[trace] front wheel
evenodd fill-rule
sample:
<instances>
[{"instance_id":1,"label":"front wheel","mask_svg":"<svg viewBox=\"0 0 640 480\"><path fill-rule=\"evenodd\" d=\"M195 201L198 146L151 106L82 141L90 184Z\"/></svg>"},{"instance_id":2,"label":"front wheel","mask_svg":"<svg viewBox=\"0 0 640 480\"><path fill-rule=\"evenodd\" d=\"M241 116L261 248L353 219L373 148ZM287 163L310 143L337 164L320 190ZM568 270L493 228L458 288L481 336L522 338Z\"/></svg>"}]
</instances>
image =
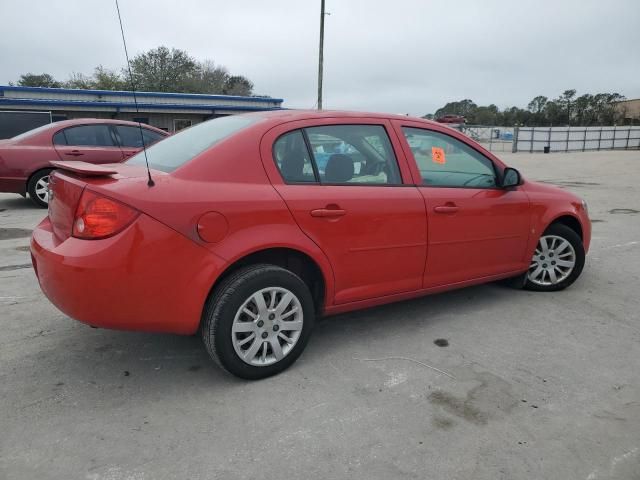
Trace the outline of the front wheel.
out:
<instances>
[{"instance_id":1,"label":"front wheel","mask_svg":"<svg viewBox=\"0 0 640 480\"><path fill-rule=\"evenodd\" d=\"M314 324L314 309L313 300L306 284L294 273L274 265L261 264L242 268L225 279L214 291L207 302L201 326L201 333L206 347L211 357L228 372L245 379L260 379L279 373L293 364L305 348Z\"/></svg>"},{"instance_id":2,"label":"front wheel","mask_svg":"<svg viewBox=\"0 0 640 480\"><path fill-rule=\"evenodd\" d=\"M45 170L41 170L35 173L29 180L27 185L27 189L29 196L33 203L40 207L46 208L48 205L48 194L49 176L52 170L50 168Z\"/></svg>"},{"instance_id":3,"label":"front wheel","mask_svg":"<svg viewBox=\"0 0 640 480\"><path fill-rule=\"evenodd\" d=\"M527 273L524 287L530 290L541 291L558 291L570 286L579 276L583 269L585 261L585 251L581 240L574 230L562 224L552 224L543 234L540 238Z\"/></svg>"}]
</instances>

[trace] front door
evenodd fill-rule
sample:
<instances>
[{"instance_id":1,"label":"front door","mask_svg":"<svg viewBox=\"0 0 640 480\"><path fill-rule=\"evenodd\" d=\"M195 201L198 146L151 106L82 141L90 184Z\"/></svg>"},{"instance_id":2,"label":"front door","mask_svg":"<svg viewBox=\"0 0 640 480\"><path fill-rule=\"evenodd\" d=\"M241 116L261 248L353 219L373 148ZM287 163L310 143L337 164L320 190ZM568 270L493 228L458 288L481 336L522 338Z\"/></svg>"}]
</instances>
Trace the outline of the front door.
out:
<instances>
[{"instance_id":1,"label":"front door","mask_svg":"<svg viewBox=\"0 0 640 480\"><path fill-rule=\"evenodd\" d=\"M112 132L109 126L105 124L88 124L67 128L56 133L53 138L54 146L61 160L70 161L82 161L95 164L118 163L123 160L123 155L121 149L116 143Z\"/></svg>"},{"instance_id":2,"label":"front door","mask_svg":"<svg viewBox=\"0 0 640 480\"><path fill-rule=\"evenodd\" d=\"M448 285L498 274L526 270L528 263L525 257L530 225L529 200L525 192L518 188L504 189L498 187L500 166L465 142L449 134L397 122L407 156L414 158L420 182L419 191L425 198L429 228L428 251L424 281L424 287Z\"/></svg>"},{"instance_id":3,"label":"front door","mask_svg":"<svg viewBox=\"0 0 640 480\"><path fill-rule=\"evenodd\" d=\"M297 122L301 125L294 130L292 125L270 132L265 138L270 148L262 149L265 165L275 187L287 204L300 228L322 249L332 264L335 280L335 305L408 291L421 289L426 253L426 221L424 200L416 188L403 180L411 178L403 155L397 158L385 126L380 124L332 124L320 126L307 122Z\"/></svg>"}]
</instances>

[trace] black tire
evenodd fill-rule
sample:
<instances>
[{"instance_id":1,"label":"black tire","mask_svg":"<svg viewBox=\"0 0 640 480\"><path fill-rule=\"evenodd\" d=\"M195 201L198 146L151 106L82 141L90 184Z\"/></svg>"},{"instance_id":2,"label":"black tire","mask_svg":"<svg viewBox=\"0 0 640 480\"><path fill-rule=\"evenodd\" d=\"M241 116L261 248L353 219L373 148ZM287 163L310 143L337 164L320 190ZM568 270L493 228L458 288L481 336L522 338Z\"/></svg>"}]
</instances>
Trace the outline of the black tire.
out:
<instances>
[{"instance_id":1,"label":"black tire","mask_svg":"<svg viewBox=\"0 0 640 480\"><path fill-rule=\"evenodd\" d=\"M496 284L502 285L502 286L514 289L523 289L527 280L527 275L528 271L513 277L510 277L496 281Z\"/></svg>"},{"instance_id":2,"label":"black tire","mask_svg":"<svg viewBox=\"0 0 640 480\"><path fill-rule=\"evenodd\" d=\"M265 378L281 372L293 364L303 351L314 326L315 312L313 300L307 285L296 275L290 271L274 265L258 264L241 268L223 280L210 295L206 303L201 324L201 334L208 353L223 369L236 376L252 380ZM271 365L257 366L245 362L235 351L232 339L232 326L237 311L250 296L262 288L277 287L285 288L294 294L301 303L303 314L303 328L297 341L285 357Z\"/></svg>"},{"instance_id":3,"label":"black tire","mask_svg":"<svg viewBox=\"0 0 640 480\"><path fill-rule=\"evenodd\" d=\"M549 235L554 235L563 238L571 244L575 252L575 265L569 276L559 283L551 285L542 285L532 282L527 275L526 279L524 283L524 288L532 291L549 292L562 290L573 284L580 275L584 267L585 259L585 253L583 244L581 239L577 233L566 225L556 223L549 226L542 236Z\"/></svg>"},{"instance_id":4,"label":"black tire","mask_svg":"<svg viewBox=\"0 0 640 480\"><path fill-rule=\"evenodd\" d=\"M36 187L38 182L45 177L48 177L53 170L54 169L43 169L33 174L29 180L27 186L27 191L32 202L36 205L43 208L48 208L48 203L39 198L36 192Z\"/></svg>"}]
</instances>

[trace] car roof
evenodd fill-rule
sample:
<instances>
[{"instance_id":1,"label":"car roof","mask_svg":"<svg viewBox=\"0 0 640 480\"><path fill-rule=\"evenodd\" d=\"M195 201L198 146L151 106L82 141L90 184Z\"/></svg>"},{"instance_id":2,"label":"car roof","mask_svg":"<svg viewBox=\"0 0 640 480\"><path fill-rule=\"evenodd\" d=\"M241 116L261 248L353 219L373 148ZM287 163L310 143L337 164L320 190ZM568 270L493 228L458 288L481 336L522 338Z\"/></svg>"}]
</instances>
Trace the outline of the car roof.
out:
<instances>
[{"instance_id":1,"label":"car roof","mask_svg":"<svg viewBox=\"0 0 640 480\"><path fill-rule=\"evenodd\" d=\"M49 124L53 128L63 128L78 125L103 124L120 125L133 126L137 127L139 122L125 121L127 120L111 119L87 118L79 118L77 119L63 120L55 122ZM144 127L148 127L154 130L162 132L167 133L157 128L147 124L143 124Z\"/></svg>"},{"instance_id":2,"label":"car roof","mask_svg":"<svg viewBox=\"0 0 640 480\"><path fill-rule=\"evenodd\" d=\"M138 127L139 123L124 120L110 119L82 118L65 120L49 123L23 133L7 140L12 143L19 144L32 144L49 139L58 132L63 129L75 126L86 125L101 124L120 125ZM152 126L144 124L144 129L149 129L165 136L169 135L167 132Z\"/></svg>"},{"instance_id":3,"label":"car roof","mask_svg":"<svg viewBox=\"0 0 640 480\"><path fill-rule=\"evenodd\" d=\"M248 113L244 115L257 116L271 120L275 123L280 123L301 120L331 118L359 118L382 119L392 119L417 121L429 124L435 124L435 122L418 117L413 117L406 115L355 111L333 110L291 110L283 109L264 112Z\"/></svg>"}]
</instances>

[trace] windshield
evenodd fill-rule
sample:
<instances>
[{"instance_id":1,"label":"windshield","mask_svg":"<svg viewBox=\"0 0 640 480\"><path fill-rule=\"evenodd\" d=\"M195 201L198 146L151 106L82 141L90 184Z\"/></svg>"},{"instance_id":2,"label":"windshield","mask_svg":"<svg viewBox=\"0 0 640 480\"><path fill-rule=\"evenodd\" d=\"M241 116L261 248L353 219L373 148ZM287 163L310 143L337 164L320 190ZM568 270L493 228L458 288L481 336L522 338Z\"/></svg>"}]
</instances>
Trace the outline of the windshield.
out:
<instances>
[{"instance_id":1,"label":"windshield","mask_svg":"<svg viewBox=\"0 0 640 480\"><path fill-rule=\"evenodd\" d=\"M209 120L184 130L159 142L147 150L148 167L170 173L220 141L257 122L261 118L256 116L233 115ZM145 165L145 153L141 151L130 159L127 163L135 165Z\"/></svg>"}]
</instances>

